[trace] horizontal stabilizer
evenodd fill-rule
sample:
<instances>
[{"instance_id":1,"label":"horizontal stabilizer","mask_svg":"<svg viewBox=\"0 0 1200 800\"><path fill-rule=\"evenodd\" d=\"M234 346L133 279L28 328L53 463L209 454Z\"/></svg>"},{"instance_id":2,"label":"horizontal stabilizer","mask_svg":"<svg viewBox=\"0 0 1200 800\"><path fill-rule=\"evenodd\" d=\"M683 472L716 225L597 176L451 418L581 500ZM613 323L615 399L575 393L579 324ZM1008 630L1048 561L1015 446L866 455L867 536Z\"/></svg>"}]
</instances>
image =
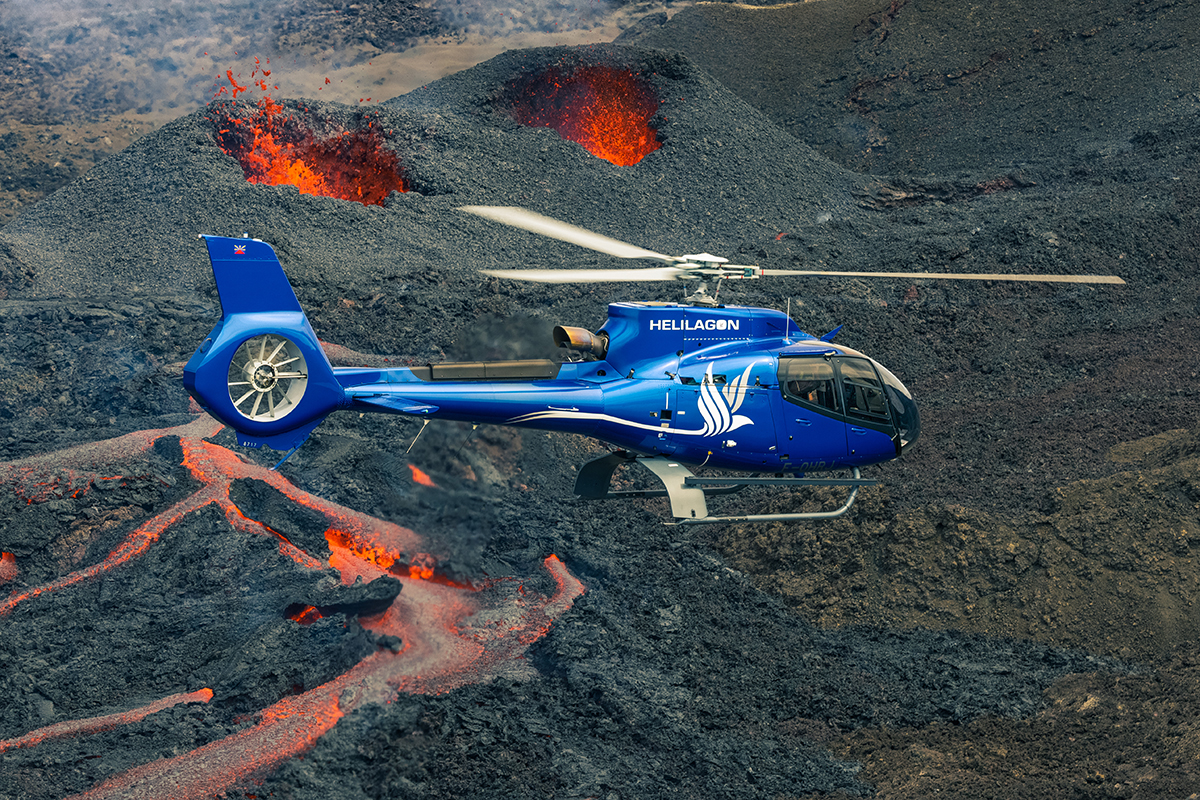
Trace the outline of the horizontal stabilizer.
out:
<instances>
[{"instance_id":1,"label":"horizontal stabilizer","mask_svg":"<svg viewBox=\"0 0 1200 800\"><path fill-rule=\"evenodd\" d=\"M354 396L354 401L359 404L364 404L375 407L380 410L389 412L423 416L427 416L439 410L438 406L419 402L395 395L373 395L369 396Z\"/></svg>"}]
</instances>

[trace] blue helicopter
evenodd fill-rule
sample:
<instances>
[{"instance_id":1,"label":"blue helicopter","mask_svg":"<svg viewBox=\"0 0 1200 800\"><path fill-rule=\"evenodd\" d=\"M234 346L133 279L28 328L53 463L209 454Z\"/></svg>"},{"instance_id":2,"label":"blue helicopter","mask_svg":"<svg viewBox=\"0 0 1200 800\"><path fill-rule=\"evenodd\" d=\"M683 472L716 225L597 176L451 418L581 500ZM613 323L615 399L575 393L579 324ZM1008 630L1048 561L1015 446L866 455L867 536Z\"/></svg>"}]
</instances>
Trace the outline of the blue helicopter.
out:
<instances>
[{"instance_id":1,"label":"blue helicopter","mask_svg":"<svg viewBox=\"0 0 1200 800\"><path fill-rule=\"evenodd\" d=\"M614 446L614 452L581 466L574 493L588 499L665 495L677 523L797 521L838 517L850 509L860 487L876 483L861 477L860 468L900 457L920 436L919 413L911 392L884 366L858 351L831 342L838 330L817 338L801 331L786 313L769 309L723 305L707 293L708 284L773 276L825 276L1124 283L1113 276L834 272L775 270L730 263L709 253L669 257L519 208L470 206L460 210L622 258L658 260L666 266L634 269L482 271L498 277L539 282L695 281L696 288L682 303L620 302L609 304L607 321L596 331L558 326L553 341L570 352L570 359L444 363L386 369L332 367L305 315L271 246L257 239L204 236L224 316L183 370L185 388L204 409L235 431L239 445L287 451L283 463L330 413L342 409L511 426L581 434ZM755 486L848 486L850 494L842 506L831 511L730 516L710 515L705 497ZM663 483L662 491L611 491L614 470L625 464L641 464ZM754 476L696 477L689 466L758 473ZM811 478L807 474L849 469L851 477Z\"/></svg>"}]
</instances>

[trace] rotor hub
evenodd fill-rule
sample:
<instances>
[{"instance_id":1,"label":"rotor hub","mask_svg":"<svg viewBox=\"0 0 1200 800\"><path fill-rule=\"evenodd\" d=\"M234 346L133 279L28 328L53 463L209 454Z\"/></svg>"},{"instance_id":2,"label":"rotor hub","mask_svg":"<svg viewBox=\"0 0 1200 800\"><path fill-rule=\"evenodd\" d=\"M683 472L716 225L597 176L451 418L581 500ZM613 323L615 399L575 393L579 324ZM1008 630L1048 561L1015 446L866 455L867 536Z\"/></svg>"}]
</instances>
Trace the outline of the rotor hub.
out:
<instances>
[{"instance_id":1,"label":"rotor hub","mask_svg":"<svg viewBox=\"0 0 1200 800\"><path fill-rule=\"evenodd\" d=\"M255 365L250 376L250 382L254 389L260 392L265 392L270 390L276 385L278 381L276 369L270 363L260 363Z\"/></svg>"}]
</instances>

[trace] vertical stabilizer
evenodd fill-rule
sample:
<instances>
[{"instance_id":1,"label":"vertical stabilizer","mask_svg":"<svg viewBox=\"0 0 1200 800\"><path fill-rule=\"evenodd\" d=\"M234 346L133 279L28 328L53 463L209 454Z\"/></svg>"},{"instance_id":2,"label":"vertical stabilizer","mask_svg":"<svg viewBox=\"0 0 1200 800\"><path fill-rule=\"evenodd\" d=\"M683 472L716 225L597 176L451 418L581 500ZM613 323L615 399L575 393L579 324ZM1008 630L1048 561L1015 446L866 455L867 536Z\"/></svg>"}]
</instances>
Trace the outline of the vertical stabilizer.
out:
<instances>
[{"instance_id":1,"label":"vertical stabilizer","mask_svg":"<svg viewBox=\"0 0 1200 800\"><path fill-rule=\"evenodd\" d=\"M270 311L287 311L298 312L302 310L294 292L272 247L258 239L221 237L204 235L224 315Z\"/></svg>"}]
</instances>

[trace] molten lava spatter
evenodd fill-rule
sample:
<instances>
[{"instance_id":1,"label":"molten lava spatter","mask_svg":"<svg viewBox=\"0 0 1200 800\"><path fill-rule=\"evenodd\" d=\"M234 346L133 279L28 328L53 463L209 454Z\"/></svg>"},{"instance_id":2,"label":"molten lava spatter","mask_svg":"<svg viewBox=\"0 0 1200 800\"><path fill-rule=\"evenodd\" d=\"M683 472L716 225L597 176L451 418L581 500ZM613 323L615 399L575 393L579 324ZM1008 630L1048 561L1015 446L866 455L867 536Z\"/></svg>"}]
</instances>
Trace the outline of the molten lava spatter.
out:
<instances>
[{"instance_id":1,"label":"molten lava spatter","mask_svg":"<svg viewBox=\"0 0 1200 800\"><path fill-rule=\"evenodd\" d=\"M428 553L415 553L410 556L387 541L386 537L375 537L370 540L335 528L330 528L324 534L331 551L330 565L340 571L344 584L352 584L357 577L369 578L378 577L370 571L365 573L359 569L362 563L368 563L396 577L429 580L435 577L436 558ZM456 583L442 577L439 581L460 588L471 588L468 584Z\"/></svg>"},{"instance_id":2,"label":"molten lava spatter","mask_svg":"<svg viewBox=\"0 0 1200 800\"><path fill-rule=\"evenodd\" d=\"M607 66L589 66L576 69L568 74L555 67L516 86L510 113L522 125L551 127L563 138L580 144L593 154L620 166L634 165L661 146L656 130L648 123L658 109L659 101L654 90L630 70Z\"/></svg>"},{"instance_id":3,"label":"molten lava spatter","mask_svg":"<svg viewBox=\"0 0 1200 800\"><path fill-rule=\"evenodd\" d=\"M19 574L19 569L16 563L15 555L10 552L4 552L0 554L0 584L9 582L16 579Z\"/></svg>"},{"instance_id":4,"label":"molten lava spatter","mask_svg":"<svg viewBox=\"0 0 1200 800\"><path fill-rule=\"evenodd\" d=\"M316 607L310 605L304 606L294 611L289 610L285 611L285 615L290 619L303 625L309 625L324 617Z\"/></svg>"},{"instance_id":5,"label":"molten lava spatter","mask_svg":"<svg viewBox=\"0 0 1200 800\"><path fill-rule=\"evenodd\" d=\"M248 181L252 183L296 186L301 193L330 197L372 205L382 205L392 191L405 192L409 190L396 154L385 146L385 137L374 116L362 116L357 126L320 139L297 109L286 109L266 94L268 86L261 78L254 80L260 69L257 65L250 81L265 94L254 107L221 105L214 106L210 118L217 126L217 142L223 151L238 160ZM240 85L229 70L229 87L222 86L218 94L229 94L235 98L250 87Z\"/></svg>"},{"instance_id":6,"label":"molten lava spatter","mask_svg":"<svg viewBox=\"0 0 1200 800\"><path fill-rule=\"evenodd\" d=\"M408 464L409 468L412 474L414 482L418 484L430 487L436 487L436 484L428 474L414 465Z\"/></svg>"},{"instance_id":7,"label":"molten lava spatter","mask_svg":"<svg viewBox=\"0 0 1200 800\"><path fill-rule=\"evenodd\" d=\"M209 441L222 427L205 415L192 422L175 428L139 432L121 438L0 465L0 481L31 504L86 491L101 481L126 479L116 472L165 436L178 437L185 465L201 488L135 528L101 563L10 595L0 603L0 619L44 593L65 590L118 569L154 546L164 531L185 516L214 503L234 528L272 537L300 569L326 569L326 565L263 524L245 515L229 496L233 482L244 478L265 482L292 501L325 516L331 567L338 569L345 585L391 575L402 580L403 590L386 610L360 620L362 625L390 643L332 681L264 708L254 726L174 758L151 762L110 777L80 797L97 798L177 798L184 800L221 796L306 751L343 716L364 705L388 703L398 692L441 693L495 676L529 669L521 656L585 589L553 555L544 564L558 587L550 598L529 593L512 578L473 586L451 581L437 573L437 560L415 532L313 496L298 489L278 473L248 462ZM49 739L81 735L132 722L177 703L209 701L213 693L206 689L167 697L156 703L101 717L64 722L0 743L0 749L34 746ZM303 625L321 617L320 608L297 604L283 613Z\"/></svg>"}]
</instances>

